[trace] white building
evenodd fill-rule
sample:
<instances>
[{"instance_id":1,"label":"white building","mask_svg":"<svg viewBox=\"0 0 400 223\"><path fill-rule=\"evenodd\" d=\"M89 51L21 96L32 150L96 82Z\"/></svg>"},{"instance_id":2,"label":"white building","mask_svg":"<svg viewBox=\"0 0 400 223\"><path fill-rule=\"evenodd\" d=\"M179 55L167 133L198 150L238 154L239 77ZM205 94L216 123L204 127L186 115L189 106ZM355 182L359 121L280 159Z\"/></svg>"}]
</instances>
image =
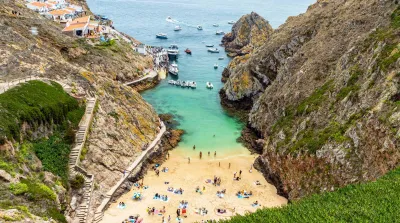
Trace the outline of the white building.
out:
<instances>
[{"instance_id":1,"label":"white building","mask_svg":"<svg viewBox=\"0 0 400 223\"><path fill-rule=\"evenodd\" d=\"M49 11L48 6L46 3L40 2L31 2L27 4L26 3L27 8L28 8L37 12L41 13L45 13Z\"/></svg>"}]
</instances>

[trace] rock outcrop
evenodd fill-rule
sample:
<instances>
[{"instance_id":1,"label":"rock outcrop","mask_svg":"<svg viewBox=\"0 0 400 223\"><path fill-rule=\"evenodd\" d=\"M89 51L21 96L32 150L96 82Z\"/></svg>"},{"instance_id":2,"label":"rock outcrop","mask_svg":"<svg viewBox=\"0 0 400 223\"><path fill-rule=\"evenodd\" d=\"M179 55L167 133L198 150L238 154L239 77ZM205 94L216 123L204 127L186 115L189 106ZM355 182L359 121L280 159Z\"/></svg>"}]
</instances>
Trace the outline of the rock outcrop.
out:
<instances>
[{"instance_id":1,"label":"rock outcrop","mask_svg":"<svg viewBox=\"0 0 400 223\"><path fill-rule=\"evenodd\" d=\"M245 15L240 18L232 27L232 31L224 36L222 40L222 44L227 52L229 52L231 56L243 55L246 54L251 53L253 49L258 47L262 45L266 40L273 30L269 23L255 12L251 12L251 14Z\"/></svg>"},{"instance_id":2,"label":"rock outcrop","mask_svg":"<svg viewBox=\"0 0 400 223\"><path fill-rule=\"evenodd\" d=\"M121 82L135 79L141 76L146 68L152 68L152 59L133 52L132 46L122 39L118 39L110 45L97 45L88 40L72 38L61 33L62 26L26 8L25 1L19 0L15 1L6 1L0 5L0 78L4 81L35 75L63 81L71 86L73 91L78 93L96 94L99 100L95 108L95 115L88 139L84 149L88 153L81 157L81 165L89 172L95 174L95 187L97 191L92 199L94 209L103 195L119 180L124 171L140 154L142 147L147 143L151 142L157 134L160 123L157 113L138 93L129 87L123 86ZM34 35L31 31L32 26L38 30L38 34Z\"/></svg>"},{"instance_id":3,"label":"rock outcrop","mask_svg":"<svg viewBox=\"0 0 400 223\"><path fill-rule=\"evenodd\" d=\"M329 191L350 183L373 180L399 165L400 161L398 122L400 82L400 52L399 44L400 22L400 9L397 1L389 0L338 0L320 0L308 8L306 13L290 18L269 36L268 40L245 60L239 63L234 61L225 75L227 79L226 84L221 92L222 103L235 109L244 108L241 112L247 115L248 126L241 140L248 141L247 145L261 145L257 141L262 142L263 148L257 162L257 167L264 172L265 176L277 186L279 193L291 199L295 199L317 192ZM258 136L258 140L253 137Z\"/></svg>"}]
</instances>

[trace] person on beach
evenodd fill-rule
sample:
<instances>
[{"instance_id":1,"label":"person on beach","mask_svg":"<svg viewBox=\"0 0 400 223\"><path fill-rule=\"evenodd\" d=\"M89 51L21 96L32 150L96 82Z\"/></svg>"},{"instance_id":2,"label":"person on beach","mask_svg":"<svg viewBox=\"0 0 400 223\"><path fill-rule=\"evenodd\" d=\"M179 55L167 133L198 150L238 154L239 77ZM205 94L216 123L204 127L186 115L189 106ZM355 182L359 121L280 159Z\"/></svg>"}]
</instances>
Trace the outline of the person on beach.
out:
<instances>
[{"instance_id":1,"label":"person on beach","mask_svg":"<svg viewBox=\"0 0 400 223\"><path fill-rule=\"evenodd\" d=\"M196 146L194 144L193 149L194 151L196 147Z\"/></svg>"},{"instance_id":2,"label":"person on beach","mask_svg":"<svg viewBox=\"0 0 400 223\"><path fill-rule=\"evenodd\" d=\"M163 215L162 218L162 223L165 223L165 220Z\"/></svg>"},{"instance_id":3,"label":"person on beach","mask_svg":"<svg viewBox=\"0 0 400 223\"><path fill-rule=\"evenodd\" d=\"M214 159L216 156L216 150L214 153Z\"/></svg>"},{"instance_id":4,"label":"person on beach","mask_svg":"<svg viewBox=\"0 0 400 223\"><path fill-rule=\"evenodd\" d=\"M202 152L200 150L199 156L201 160L202 158Z\"/></svg>"},{"instance_id":5,"label":"person on beach","mask_svg":"<svg viewBox=\"0 0 400 223\"><path fill-rule=\"evenodd\" d=\"M235 180L237 172L234 172L234 177L233 177Z\"/></svg>"},{"instance_id":6,"label":"person on beach","mask_svg":"<svg viewBox=\"0 0 400 223\"><path fill-rule=\"evenodd\" d=\"M239 172L239 177L241 177L242 171L241 169Z\"/></svg>"},{"instance_id":7,"label":"person on beach","mask_svg":"<svg viewBox=\"0 0 400 223\"><path fill-rule=\"evenodd\" d=\"M169 214L168 219L168 223L172 222L171 221L171 216Z\"/></svg>"},{"instance_id":8,"label":"person on beach","mask_svg":"<svg viewBox=\"0 0 400 223\"><path fill-rule=\"evenodd\" d=\"M190 164L190 157L188 157L188 164Z\"/></svg>"},{"instance_id":9,"label":"person on beach","mask_svg":"<svg viewBox=\"0 0 400 223\"><path fill-rule=\"evenodd\" d=\"M157 176L159 176L159 170L157 170L155 171Z\"/></svg>"},{"instance_id":10,"label":"person on beach","mask_svg":"<svg viewBox=\"0 0 400 223\"><path fill-rule=\"evenodd\" d=\"M210 151L208 151L208 156L210 156Z\"/></svg>"},{"instance_id":11,"label":"person on beach","mask_svg":"<svg viewBox=\"0 0 400 223\"><path fill-rule=\"evenodd\" d=\"M179 219L180 215L180 209L177 209L176 214L177 212L177 216Z\"/></svg>"},{"instance_id":12,"label":"person on beach","mask_svg":"<svg viewBox=\"0 0 400 223\"><path fill-rule=\"evenodd\" d=\"M219 163L219 168L220 166L220 161Z\"/></svg>"},{"instance_id":13,"label":"person on beach","mask_svg":"<svg viewBox=\"0 0 400 223\"><path fill-rule=\"evenodd\" d=\"M231 163L229 163L229 165L228 169L230 169L231 165Z\"/></svg>"}]
</instances>

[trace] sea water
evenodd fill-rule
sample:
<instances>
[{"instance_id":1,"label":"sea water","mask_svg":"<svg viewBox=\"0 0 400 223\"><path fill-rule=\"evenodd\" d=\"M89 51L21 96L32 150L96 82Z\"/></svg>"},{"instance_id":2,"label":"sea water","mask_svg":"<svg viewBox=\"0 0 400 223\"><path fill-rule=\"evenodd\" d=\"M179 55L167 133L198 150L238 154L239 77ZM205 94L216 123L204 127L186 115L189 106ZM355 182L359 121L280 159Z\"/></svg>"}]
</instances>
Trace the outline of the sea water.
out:
<instances>
[{"instance_id":1,"label":"sea water","mask_svg":"<svg viewBox=\"0 0 400 223\"><path fill-rule=\"evenodd\" d=\"M243 15L255 11L269 21L273 28L276 28L286 20L288 16L294 16L305 11L316 0L225 0L221 1L211 0L88 0L89 6L94 13L104 15L113 20L115 28L127 34L148 45L161 46L166 48L171 44L178 44L180 52L177 62L180 71L178 77L169 76L153 89L145 91L142 95L146 101L153 105L158 113L172 113L180 124L179 127L186 132L179 146L180 149L189 151L196 144L196 150L208 151L229 152L236 150L243 151L243 147L237 142L243 124L234 118L227 115L221 106L218 92L223 86L220 80L223 69L230 62L220 45L222 36L216 35L216 31L221 30L228 33L232 26L227 23L232 20L236 21ZM197 89L190 89L173 86L166 83L171 79L188 80L197 81ZM208 53L206 44L212 44L221 51L217 54ZM160 32L168 34L168 40L157 39L155 35ZM206 89L206 82L210 82L214 85L214 89ZM184 51L187 47L192 51L192 55L186 55ZM181 31L175 32L174 27L178 25L182 27ZM203 30L197 30L197 25L202 25ZM220 66L217 70L213 68L216 63ZM169 15L172 20L166 20ZM217 59L224 56L224 60ZM219 28L212 25L218 24Z\"/></svg>"}]
</instances>

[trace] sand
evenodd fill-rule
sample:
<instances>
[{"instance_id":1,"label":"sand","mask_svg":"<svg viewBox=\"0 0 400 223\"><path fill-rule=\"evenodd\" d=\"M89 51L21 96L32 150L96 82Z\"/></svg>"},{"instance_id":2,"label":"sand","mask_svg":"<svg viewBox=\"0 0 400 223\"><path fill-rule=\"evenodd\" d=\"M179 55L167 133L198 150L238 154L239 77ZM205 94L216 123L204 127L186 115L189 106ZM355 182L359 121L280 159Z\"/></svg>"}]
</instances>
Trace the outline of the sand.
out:
<instances>
[{"instance_id":1,"label":"sand","mask_svg":"<svg viewBox=\"0 0 400 223\"><path fill-rule=\"evenodd\" d=\"M128 193L124 195L106 211L102 222L107 223L121 222L129 216L138 214L143 218L145 223L162 222L162 216L158 215L148 215L146 211L147 207L154 207L160 211L164 205L166 209L165 220L171 215L171 222L178 222L176 212L179 206L179 202L183 200L190 202L187 211L188 218L183 218L183 222L199 222L210 219L223 219L238 214L242 215L249 212L255 212L257 208L270 207L275 207L287 204L287 199L277 195L275 187L267 182L260 173L253 168L252 174L249 171L256 157L252 155L245 149L236 149L230 153L219 154L214 158L213 151L209 157L206 152L203 152L203 159L199 159L199 151L195 151L181 148L170 152L170 158L160 166L160 176L156 176L155 172L150 170L144 178L144 185L148 185L149 189L140 189L134 188ZM253 195L249 199L239 198L235 195L238 190L252 191ZM222 181L220 186L215 186L210 183L205 183L206 179L213 180L214 176L220 177ZM165 202L153 199L156 192L169 197L169 201ZM167 191L167 187L182 188L184 191L182 195L175 194ZM143 197L141 201L136 201L132 200L133 193L138 191L143 193ZM195 213L195 209L205 207L208 211L208 215L203 216ZM236 171L238 176L241 169L243 178L239 181L233 181L233 175ZM226 188L226 193L223 199L216 196L216 192ZM214 210L217 208L222 208L227 209L227 214L221 215ZM205 185L205 190L202 195L194 191L198 185L202 189ZM118 203L122 201L126 204L126 208L122 209L118 208ZM251 206L254 201L258 201L261 206L255 207ZM161 172L162 167L169 167L168 173ZM254 182L258 180L262 184L257 186ZM188 157L191 157L191 161L188 165ZM170 182L167 186L164 182L166 181ZM230 170L228 167L231 162Z\"/></svg>"}]
</instances>

